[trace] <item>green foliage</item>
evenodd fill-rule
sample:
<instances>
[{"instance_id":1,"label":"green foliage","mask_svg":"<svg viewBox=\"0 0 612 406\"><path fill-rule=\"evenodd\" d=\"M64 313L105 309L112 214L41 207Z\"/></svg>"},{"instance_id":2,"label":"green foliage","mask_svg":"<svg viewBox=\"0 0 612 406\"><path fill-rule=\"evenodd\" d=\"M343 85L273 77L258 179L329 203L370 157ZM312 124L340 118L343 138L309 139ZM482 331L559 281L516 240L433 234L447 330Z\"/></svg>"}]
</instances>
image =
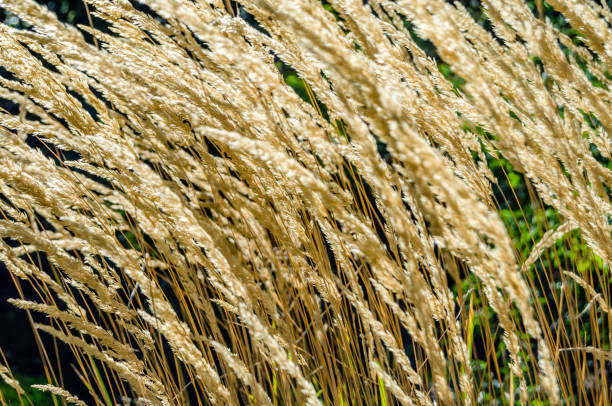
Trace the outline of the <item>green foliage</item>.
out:
<instances>
[{"instance_id":1,"label":"green foliage","mask_svg":"<svg viewBox=\"0 0 612 406\"><path fill-rule=\"evenodd\" d=\"M5 401L8 406L27 405L32 404L36 406L54 406L53 395L31 388L31 385L38 384L45 384L47 383L44 377L39 377L37 378L16 374L15 378L19 381L26 394L20 396L15 390L4 382L0 382L0 392Z\"/></svg>"}]
</instances>

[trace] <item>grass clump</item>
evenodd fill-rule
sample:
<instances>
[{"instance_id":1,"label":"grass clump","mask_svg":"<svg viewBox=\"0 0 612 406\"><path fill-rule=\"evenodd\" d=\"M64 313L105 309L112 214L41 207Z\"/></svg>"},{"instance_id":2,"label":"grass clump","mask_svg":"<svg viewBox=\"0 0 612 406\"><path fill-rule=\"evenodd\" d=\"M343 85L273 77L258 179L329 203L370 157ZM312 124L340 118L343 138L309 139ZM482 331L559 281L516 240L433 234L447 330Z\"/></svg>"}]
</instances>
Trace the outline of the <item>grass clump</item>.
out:
<instances>
[{"instance_id":1,"label":"grass clump","mask_svg":"<svg viewBox=\"0 0 612 406\"><path fill-rule=\"evenodd\" d=\"M29 317L41 350L46 383L33 386L54 396L54 403L177 405L305 405L562 404L606 404L610 399L610 215L610 134L612 130L610 75L612 33L610 9L590 1L566 0L539 2L484 0L480 12L440 0L359 1L269 0L214 1L162 0L85 0L88 24L68 25L35 0L0 1L12 24L1 25L0 130L0 260L14 278L20 296L10 300ZM64 386L56 342L68 349L79 382L78 393ZM40 337L53 338L51 349Z\"/></svg>"}]
</instances>

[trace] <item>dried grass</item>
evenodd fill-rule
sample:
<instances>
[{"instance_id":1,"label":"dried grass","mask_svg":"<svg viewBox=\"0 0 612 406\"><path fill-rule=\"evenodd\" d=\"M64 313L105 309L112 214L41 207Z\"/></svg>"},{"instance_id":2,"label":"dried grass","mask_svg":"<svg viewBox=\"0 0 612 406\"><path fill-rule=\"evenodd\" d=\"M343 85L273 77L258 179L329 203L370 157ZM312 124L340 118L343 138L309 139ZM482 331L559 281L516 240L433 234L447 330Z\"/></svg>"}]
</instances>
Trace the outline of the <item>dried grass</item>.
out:
<instances>
[{"instance_id":1,"label":"dried grass","mask_svg":"<svg viewBox=\"0 0 612 406\"><path fill-rule=\"evenodd\" d=\"M36 328L69 344L95 404L129 398L151 405L224 404L376 404L383 401L411 405L475 403L498 382L501 403L543 399L551 403L610 401L609 353L611 237L610 171L612 120L609 67L612 60L611 12L589 1L549 1L583 36L579 46L543 19L537 19L522 1L483 0L494 34L480 27L461 6L438 0L329 0L338 18L314 0L243 0L236 9L228 1L145 0L150 12L139 11L127 0L86 0L94 17L109 24L108 30L67 26L33 0L2 0L0 5L27 23L28 28L0 27L1 98L15 104L17 112L0 110L0 260L17 277L32 284L39 300L13 300L18 307L50 316L50 323ZM516 249L493 192L497 181L486 161L503 157L528 180L534 206L554 209L564 225L536 224L542 236L526 259ZM575 230L602 264L591 263L582 275L552 265L544 266L545 285L562 284L548 299L532 270ZM466 83L459 93L411 38L406 19ZM291 66L305 83L311 102L303 101L283 80L274 61ZM595 354L595 388L585 392L587 353ZM561 44L579 57L603 85L596 88L575 59L566 57ZM587 323L574 317L579 294L588 295ZM78 404L85 404L51 382L43 388ZM582 383L571 382L575 366L582 366ZM551 319L567 312L570 322L553 325ZM475 319L482 339L477 350L473 340ZM583 339L578 329L590 323L591 338ZM107 384L92 379L101 364ZM470 294L462 290L461 280L475 281ZM244 21L247 14L256 19L259 29Z\"/></svg>"}]
</instances>

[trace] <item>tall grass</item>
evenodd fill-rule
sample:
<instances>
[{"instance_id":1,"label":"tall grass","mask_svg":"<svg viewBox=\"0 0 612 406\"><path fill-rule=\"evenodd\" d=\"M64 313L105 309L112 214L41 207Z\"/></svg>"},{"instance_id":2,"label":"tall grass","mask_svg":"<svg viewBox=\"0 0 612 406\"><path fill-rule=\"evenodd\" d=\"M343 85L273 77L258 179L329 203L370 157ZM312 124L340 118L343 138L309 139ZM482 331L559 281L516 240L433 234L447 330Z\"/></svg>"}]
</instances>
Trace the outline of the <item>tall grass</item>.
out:
<instances>
[{"instance_id":1,"label":"tall grass","mask_svg":"<svg viewBox=\"0 0 612 406\"><path fill-rule=\"evenodd\" d=\"M92 25L67 26L34 0L1 0L3 9L21 19L15 27L0 25L0 96L10 108L0 110L0 258L19 285L29 284L37 295L10 300L31 318L36 336L51 335L69 347L87 399L79 400L62 388L62 370L49 347L41 352L48 384L37 387L73 404L218 405L331 405L570 404L608 404L611 398L610 215L612 103L612 13L593 1L565 0L539 2L533 11L521 0L483 0L486 30L460 5L438 0L334 0L248 0L233 2L218 0L87 0ZM463 85L453 85L415 41L430 40L439 58ZM579 35L567 36L541 15L544 6L560 12ZM285 82L277 66L293 70L303 97ZM18 388L5 366L0 376Z\"/></svg>"}]
</instances>

